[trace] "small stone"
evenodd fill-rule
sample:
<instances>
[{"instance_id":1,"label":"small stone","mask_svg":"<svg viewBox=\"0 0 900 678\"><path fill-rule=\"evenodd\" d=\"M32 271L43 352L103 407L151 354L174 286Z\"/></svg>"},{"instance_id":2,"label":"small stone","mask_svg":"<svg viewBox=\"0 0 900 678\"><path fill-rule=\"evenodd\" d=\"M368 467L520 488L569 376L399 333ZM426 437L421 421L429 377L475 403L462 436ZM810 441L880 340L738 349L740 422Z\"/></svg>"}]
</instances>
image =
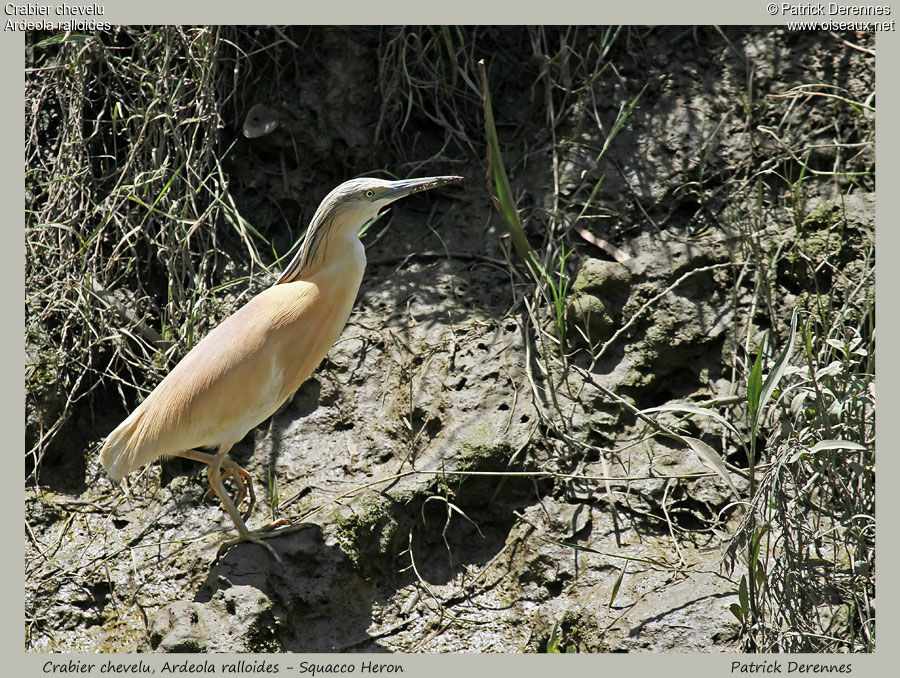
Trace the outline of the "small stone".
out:
<instances>
[{"instance_id":1,"label":"small stone","mask_svg":"<svg viewBox=\"0 0 900 678\"><path fill-rule=\"evenodd\" d=\"M595 259L586 259L573 284L573 292L587 294L609 300L614 300L627 295L630 287L631 272L623 265L617 262Z\"/></svg>"},{"instance_id":2,"label":"small stone","mask_svg":"<svg viewBox=\"0 0 900 678\"><path fill-rule=\"evenodd\" d=\"M567 307L567 322L571 335L582 338L582 331L591 345L605 341L612 336L613 326L613 321L604 302L597 297L585 294L574 296Z\"/></svg>"}]
</instances>

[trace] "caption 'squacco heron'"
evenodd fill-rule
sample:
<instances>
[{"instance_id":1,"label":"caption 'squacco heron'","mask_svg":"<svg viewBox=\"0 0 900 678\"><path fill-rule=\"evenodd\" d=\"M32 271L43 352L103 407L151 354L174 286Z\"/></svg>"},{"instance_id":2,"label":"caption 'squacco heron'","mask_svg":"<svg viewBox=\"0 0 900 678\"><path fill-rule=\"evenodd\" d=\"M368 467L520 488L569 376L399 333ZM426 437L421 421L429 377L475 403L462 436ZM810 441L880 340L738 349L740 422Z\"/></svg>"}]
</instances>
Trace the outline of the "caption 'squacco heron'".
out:
<instances>
[{"instance_id":1,"label":"caption 'squacco heron'","mask_svg":"<svg viewBox=\"0 0 900 678\"><path fill-rule=\"evenodd\" d=\"M392 181L364 177L343 183L327 195L315 212L300 250L275 283L248 302L204 337L106 439L101 450L101 462L114 482L162 456L178 456L205 462L211 488L230 516L242 540L267 545L245 525L255 501L251 475L227 456L230 448L256 426L274 413L312 373L338 338L349 317L367 264L364 247L357 234L385 206L403 197L462 180L454 175ZM226 491L222 480L231 476L238 490L234 501ZM250 497L245 517L236 510L249 492ZM213 454L195 448L217 448Z\"/></svg>"}]
</instances>

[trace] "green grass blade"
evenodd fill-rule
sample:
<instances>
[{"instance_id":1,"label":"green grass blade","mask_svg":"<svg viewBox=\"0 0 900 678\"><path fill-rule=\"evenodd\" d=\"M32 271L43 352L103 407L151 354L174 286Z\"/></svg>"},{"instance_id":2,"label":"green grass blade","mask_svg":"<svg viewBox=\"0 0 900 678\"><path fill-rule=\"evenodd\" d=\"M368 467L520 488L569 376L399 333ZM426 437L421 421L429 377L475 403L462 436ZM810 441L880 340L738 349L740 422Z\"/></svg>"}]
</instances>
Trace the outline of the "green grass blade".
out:
<instances>
[{"instance_id":1,"label":"green grass blade","mask_svg":"<svg viewBox=\"0 0 900 678\"><path fill-rule=\"evenodd\" d=\"M485 120L485 128L488 147L488 184L490 188L492 178L496 192L496 196L491 192L491 198L500 213L504 218L515 248L520 257L531 267L533 253L518 218L516 206L505 170L496 131L484 60L477 62L482 77L483 99L483 105Z\"/></svg>"},{"instance_id":2,"label":"green grass blade","mask_svg":"<svg viewBox=\"0 0 900 678\"><path fill-rule=\"evenodd\" d=\"M839 449L860 451L864 451L867 449L864 445L854 442L837 439L835 440L823 440L816 444L810 449L810 453L813 454L823 450L834 449Z\"/></svg>"},{"instance_id":3,"label":"green grass blade","mask_svg":"<svg viewBox=\"0 0 900 678\"><path fill-rule=\"evenodd\" d=\"M598 159L604 155L614 138L622 128L632 113L640 98L648 86L645 84L638 94L632 100L623 113L621 108L613 127L606 139L600 152Z\"/></svg>"},{"instance_id":4,"label":"green grass blade","mask_svg":"<svg viewBox=\"0 0 900 678\"><path fill-rule=\"evenodd\" d=\"M555 654L560 652L558 642L559 644L559 630L558 623L554 623L550 638L548 641L547 648L546 652Z\"/></svg>"},{"instance_id":5,"label":"green grass blade","mask_svg":"<svg viewBox=\"0 0 900 678\"><path fill-rule=\"evenodd\" d=\"M760 406L761 400L760 396L762 391L762 360L766 342L765 335L760 345L755 361L752 367L748 379L747 396L750 418L755 423Z\"/></svg>"},{"instance_id":6,"label":"green grass blade","mask_svg":"<svg viewBox=\"0 0 900 678\"><path fill-rule=\"evenodd\" d=\"M784 348L775 363L771 371L763 383L761 393L759 397L758 409L752 419L752 429L754 436L758 428L759 420L765 404L774 391L787 368L792 352L797 330L797 311L796 308L792 314L790 333Z\"/></svg>"},{"instance_id":7,"label":"green grass blade","mask_svg":"<svg viewBox=\"0 0 900 678\"><path fill-rule=\"evenodd\" d=\"M721 456L707 444L698 439L687 436L680 436L685 443L696 453L703 463L710 467L725 480L735 497L735 498L740 499L738 492L731 479L730 474Z\"/></svg>"},{"instance_id":8,"label":"green grass blade","mask_svg":"<svg viewBox=\"0 0 900 678\"><path fill-rule=\"evenodd\" d=\"M710 417L714 419L721 424L733 434L737 440L741 440L741 434L723 415L714 410L689 403L676 403L674 404L648 408L640 411L643 414L658 412L681 412L703 416Z\"/></svg>"},{"instance_id":9,"label":"green grass blade","mask_svg":"<svg viewBox=\"0 0 900 678\"><path fill-rule=\"evenodd\" d=\"M740 581L738 594L741 612L744 619L746 619L750 609L748 589L746 576L742 576Z\"/></svg>"},{"instance_id":10,"label":"green grass blade","mask_svg":"<svg viewBox=\"0 0 900 678\"><path fill-rule=\"evenodd\" d=\"M837 450L866 451L867 447L858 443L839 439L835 440L830 439L828 440L823 440L815 444L812 448L801 450L791 456L788 462L793 463L806 456L815 454L821 451L828 450Z\"/></svg>"}]
</instances>

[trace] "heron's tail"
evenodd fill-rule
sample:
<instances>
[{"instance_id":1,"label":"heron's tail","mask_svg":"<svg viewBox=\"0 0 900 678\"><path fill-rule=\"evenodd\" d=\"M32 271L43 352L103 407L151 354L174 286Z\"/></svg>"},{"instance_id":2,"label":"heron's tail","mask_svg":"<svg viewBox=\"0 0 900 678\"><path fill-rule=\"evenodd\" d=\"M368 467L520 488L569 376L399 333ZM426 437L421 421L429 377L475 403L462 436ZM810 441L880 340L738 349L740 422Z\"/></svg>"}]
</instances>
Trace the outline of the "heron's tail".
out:
<instances>
[{"instance_id":1,"label":"heron's tail","mask_svg":"<svg viewBox=\"0 0 900 678\"><path fill-rule=\"evenodd\" d=\"M142 408L138 407L118 426L108 435L101 448L100 461L113 481L117 482L153 459L155 455L147 455L144 451L147 447L145 439L145 426L141 425Z\"/></svg>"}]
</instances>

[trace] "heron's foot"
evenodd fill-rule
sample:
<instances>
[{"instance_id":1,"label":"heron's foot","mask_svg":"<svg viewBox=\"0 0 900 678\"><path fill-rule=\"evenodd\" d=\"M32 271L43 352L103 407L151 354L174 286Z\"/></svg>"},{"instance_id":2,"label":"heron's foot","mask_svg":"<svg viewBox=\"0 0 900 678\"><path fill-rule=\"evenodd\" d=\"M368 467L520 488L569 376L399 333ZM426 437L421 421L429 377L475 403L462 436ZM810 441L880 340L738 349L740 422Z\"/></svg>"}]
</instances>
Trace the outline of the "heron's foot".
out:
<instances>
[{"instance_id":1,"label":"heron's foot","mask_svg":"<svg viewBox=\"0 0 900 678\"><path fill-rule=\"evenodd\" d=\"M272 534L262 531L247 531L239 534L239 536L224 541L220 546L214 561L218 561L227 551L230 548L235 545L246 542L257 544L267 550L272 556L278 564L284 566L280 557L268 542L264 539Z\"/></svg>"},{"instance_id":2,"label":"heron's foot","mask_svg":"<svg viewBox=\"0 0 900 678\"><path fill-rule=\"evenodd\" d=\"M265 540L297 532L306 528L316 527L316 523L291 523L283 518L273 522L259 530L251 531L247 530L246 534L241 533L236 537L227 540L222 543L216 557L216 561L231 547L243 542L255 543L267 549L279 564L283 563L279 556Z\"/></svg>"}]
</instances>

